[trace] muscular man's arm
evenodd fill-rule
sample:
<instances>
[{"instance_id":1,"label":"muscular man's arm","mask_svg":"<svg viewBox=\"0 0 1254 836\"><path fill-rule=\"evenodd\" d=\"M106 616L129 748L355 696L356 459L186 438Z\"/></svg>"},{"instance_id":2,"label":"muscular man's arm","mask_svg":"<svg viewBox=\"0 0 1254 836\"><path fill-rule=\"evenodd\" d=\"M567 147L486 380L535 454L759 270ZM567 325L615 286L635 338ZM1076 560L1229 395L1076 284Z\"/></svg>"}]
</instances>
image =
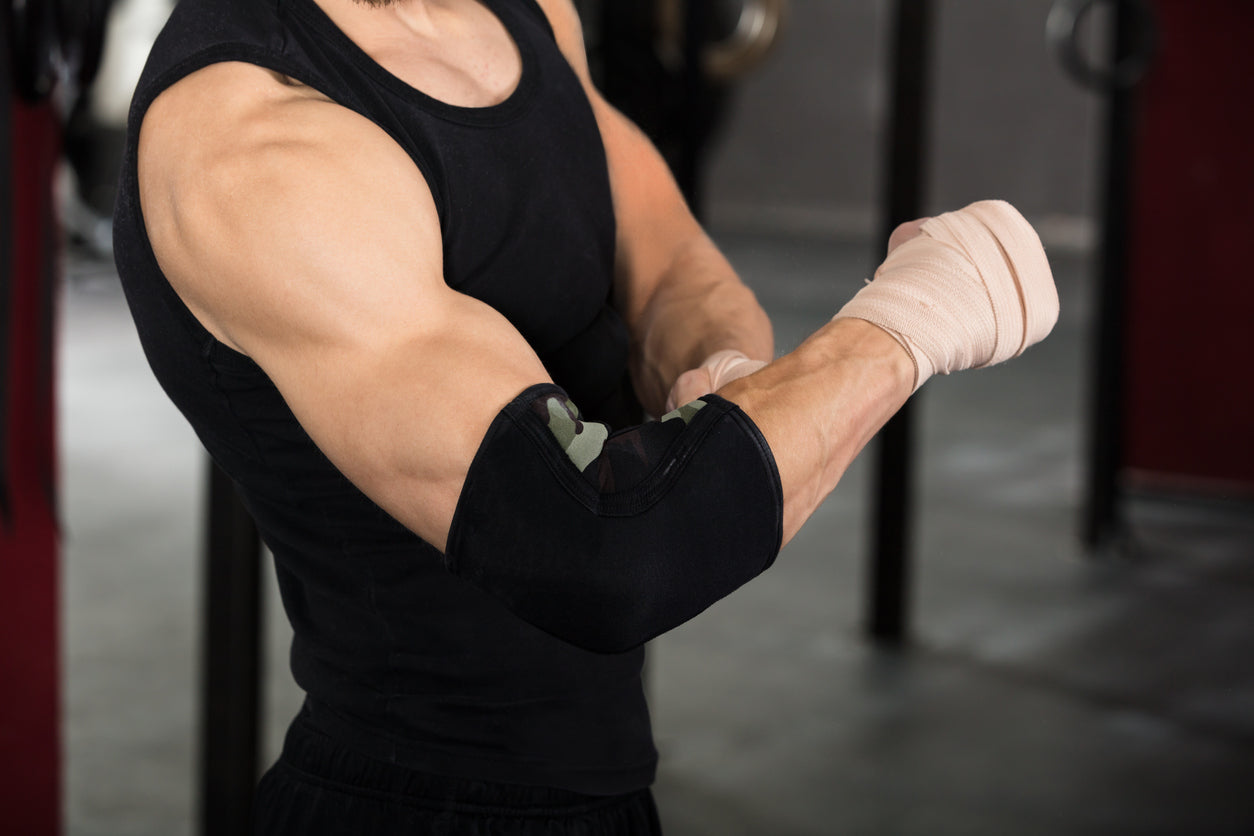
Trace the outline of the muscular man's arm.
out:
<instances>
[{"instance_id":1,"label":"muscular man's arm","mask_svg":"<svg viewBox=\"0 0 1254 836\"><path fill-rule=\"evenodd\" d=\"M633 345L633 380L644 405L654 416L663 413L666 397L681 373L699 366L717 351L734 349L757 361L771 361L774 352L771 324L754 297L690 213L663 159L644 135L602 98L592 84L586 61L580 25L570 0L539 0L553 26L561 49L580 77L594 109L606 149L618 226L617 300L631 330Z\"/></svg>"},{"instance_id":2,"label":"muscular man's arm","mask_svg":"<svg viewBox=\"0 0 1254 836\"><path fill-rule=\"evenodd\" d=\"M654 415L681 374L697 367L718 350L735 349L756 360L769 361L774 356L771 324L753 296L689 212L662 158L638 129L606 103L591 83L579 24L570 0L539 0L554 26L560 46L582 80L597 116L609 162L619 226L619 294L636 342L636 388ZM779 467L785 493L785 543L830 492L855 455L902 404L909 393L909 360L883 331L864 322L844 320L824 328L793 353L757 375L721 389L720 394L736 402L753 418L768 440Z\"/></svg>"},{"instance_id":3,"label":"muscular man's arm","mask_svg":"<svg viewBox=\"0 0 1254 836\"><path fill-rule=\"evenodd\" d=\"M438 217L422 175L399 147L376 126L305 88L291 88L264 69L242 64L219 64L190 76L157 98L145 119L140 141L141 198L155 253L179 295L216 337L254 360L269 374L313 440L360 489L421 537L443 549L466 473L485 432L503 406L529 385L549 380L542 364L515 329L490 307L450 289L443 280ZM837 322L777 364L725 391L759 424L778 462L784 493L786 542L831 487L854 454L909 394L910 361L890 337L864 322Z\"/></svg>"},{"instance_id":4,"label":"muscular man's arm","mask_svg":"<svg viewBox=\"0 0 1254 836\"><path fill-rule=\"evenodd\" d=\"M153 103L142 126L139 151L141 198L150 238L162 269L189 308L218 339L255 360L273 380L298 420L331 461L368 496L428 542L442 549L468 467L490 423L503 406L529 385L548 380L545 368L519 333L493 309L448 287L444 282L439 221L430 191L414 163L377 125L305 88L289 86L264 68L234 63L209 66L174 85Z\"/></svg>"},{"instance_id":5,"label":"muscular man's arm","mask_svg":"<svg viewBox=\"0 0 1254 836\"><path fill-rule=\"evenodd\" d=\"M666 459L644 470L627 497L597 493L618 475L611 460L601 472L595 431L572 447L579 425L571 419L563 431L560 399L519 405L518 394L549 380L542 364L511 324L485 304L451 290L443 280L439 221L429 189L412 161L379 127L316 94L252 65L220 63L186 77L155 100L141 130L139 153L141 199L150 239L162 269L195 316L223 343L249 356L269 375L312 440L359 489L412 531L449 555L453 568L504 599L524 617L572 641L595 634L595 649L621 649L680 622L765 567L781 539L786 543L834 486L854 456L911 393L917 373L906 343L862 319L840 319L822 328L793 353L721 390L753 423L720 404L695 417L640 429L639 443L616 447L637 463L637 452ZM480 535L507 538L505 547L475 548ZM727 542L711 551L702 530ZM620 537L627 530L640 539L638 549ZM765 516L746 503L770 503ZM935 369L960 368L940 358Z\"/></svg>"}]
</instances>

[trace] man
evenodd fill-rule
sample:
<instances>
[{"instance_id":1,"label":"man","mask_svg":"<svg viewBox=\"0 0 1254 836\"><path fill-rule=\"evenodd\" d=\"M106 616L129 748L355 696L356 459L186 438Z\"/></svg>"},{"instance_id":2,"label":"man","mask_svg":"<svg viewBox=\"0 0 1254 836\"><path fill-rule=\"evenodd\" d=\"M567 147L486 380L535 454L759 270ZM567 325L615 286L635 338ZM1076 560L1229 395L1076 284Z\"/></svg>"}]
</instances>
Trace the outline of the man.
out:
<instances>
[{"instance_id":1,"label":"man","mask_svg":"<svg viewBox=\"0 0 1254 836\"><path fill-rule=\"evenodd\" d=\"M1008 206L984 205L899 231L891 261L841 316L775 363L768 318L690 215L655 150L591 88L571 0L183 0L153 51L133 103L115 230L118 265L145 349L158 378L240 490L274 554L286 611L294 626L292 672L309 697L259 795L259 833L650 833L659 829L648 790L656 764L640 683L641 643L693 615L763 570L834 486L853 457L928 374L1005 359L1049 331L1052 283L1034 234Z\"/></svg>"}]
</instances>

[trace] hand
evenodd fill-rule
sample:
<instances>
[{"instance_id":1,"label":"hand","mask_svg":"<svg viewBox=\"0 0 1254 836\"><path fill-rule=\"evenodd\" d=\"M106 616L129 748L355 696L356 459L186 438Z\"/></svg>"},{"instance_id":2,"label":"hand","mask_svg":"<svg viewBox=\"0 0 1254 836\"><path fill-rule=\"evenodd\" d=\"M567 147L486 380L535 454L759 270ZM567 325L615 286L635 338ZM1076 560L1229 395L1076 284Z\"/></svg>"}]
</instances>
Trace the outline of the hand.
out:
<instances>
[{"instance_id":1,"label":"hand","mask_svg":"<svg viewBox=\"0 0 1254 836\"><path fill-rule=\"evenodd\" d=\"M665 408L668 412L705 394L716 392L729 383L757 371L768 364L763 361L752 360L740 351L732 350L723 350L712 355L700 366L683 373L676 380L667 399Z\"/></svg>"},{"instance_id":2,"label":"hand","mask_svg":"<svg viewBox=\"0 0 1254 836\"><path fill-rule=\"evenodd\" d=\"M889 255L868 284L835 316L865 319L893 336L915 363L915 390L933 374L947 374L961 369L986 367L1016 356L1048 334L1058 319L1059 302L1048 260L1036 233L1018 211L1007 202L981 201L934 218L902 224L890 237Z\"/></svg>"}]
</instances>

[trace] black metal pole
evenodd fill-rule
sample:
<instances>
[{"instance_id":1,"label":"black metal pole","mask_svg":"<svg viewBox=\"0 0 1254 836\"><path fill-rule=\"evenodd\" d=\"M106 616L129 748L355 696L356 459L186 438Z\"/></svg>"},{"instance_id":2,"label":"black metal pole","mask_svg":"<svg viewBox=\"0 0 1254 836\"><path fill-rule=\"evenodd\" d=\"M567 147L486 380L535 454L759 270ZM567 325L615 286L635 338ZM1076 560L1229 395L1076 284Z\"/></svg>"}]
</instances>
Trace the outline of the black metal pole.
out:
<instances>
[{"instance_id":1,"label":"black metal pole","mask_svg":"<svg viewBox=\"0 0 1254 836\"><path fill-rule=\"evenodd\" d=\"M675 172L676 180L694 217L703 218L703 194L701 178L701 166L706 130L703 119L703 98L708 93L702 58L708 40L709 24L708 0L689 0L685 3L683 36L683 95L686 106L683 116L681 149Z\"/></svg>"},{"instance_id":2,"label":"black metal pole","mask_svg":"<svg viewBox=\"0 0 1254 836\"><path fill-rule=\"evenodd\" d=\"M9 450L11 394L11 343L14 339L12 314L15 264L13 233L14 211L13 154L13 59L11 51L10 20L6 14L0 22L0 536L12 525L12 499L17 487L10 484Z\"/></svg>"},{"instance_id":3,"label":"black metal pole","mask_svg":"<svg viewBox=\"0 0 1254 836\"><path fill-rule=\"evenodd\" d=\"M1088 474L1082 524L1082 541L1091 549L1102 549L1118 543L1123 533L1118 484L1123 458L1124 396L1124 305L1128 268L1129 222L1135 136L1133 85L1111 84L1106 114L1104 174L1099 245L1095 350L1095 372L1092 381ZM1115 2L1112 34L1113 63L1117 65L1129 57L1144 34L1137 31L1137 20L1123 2Z\"/></svg>"},{"instance_id":4,"label":"black metal pole","mask_svg":"<svg viewBox=\"0 0 1254 836\"><path fill-rule=\"evenodd\" d=\"M903 643L908 633L912 507L913 409L909 401L881 431L876 448L872 519L873 544L868 578L869 606L866 626L872 638L885 644ZM897 0L894 11L890 59L891 107L888 128L889 148L884 182L885 196L878 246L884 246L896 225L920 216L923 211L927 109L928 34L931 22L930 0Z\"/></svg>"},{"instance_id":5,"label":"black metal pole","mask_svg":"<svg viewBox=\"0 0 1254 836\"><path fill-rule=\"evenodd\" d=\"M233 836L251 832L252 801L258 774L260 683L261 559L260 539L255 524L240 500L231 481L216 465L210 462L203 629L201 730L200 836Z\"/></svg>"}]
</instances>

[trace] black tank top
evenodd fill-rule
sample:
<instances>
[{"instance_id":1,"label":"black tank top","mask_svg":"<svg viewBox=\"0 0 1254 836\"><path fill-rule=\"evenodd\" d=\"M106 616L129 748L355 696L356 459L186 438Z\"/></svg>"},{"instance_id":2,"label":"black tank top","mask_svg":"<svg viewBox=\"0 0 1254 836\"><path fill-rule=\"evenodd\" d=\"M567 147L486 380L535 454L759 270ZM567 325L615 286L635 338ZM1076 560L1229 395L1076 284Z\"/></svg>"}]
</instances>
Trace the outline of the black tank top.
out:
<instances>
[{"instance_id":1,"label":"black tank top","mask_svg":"<svg viewBox=\"0 0 1254 836\"><path fill-rule=\"evenodd\" d=\"M610 300L615 228L605 157L589 103L535 0L482 0L511 34L522 56L521 82L505 102L486 108L460 108L434 100L388 73L341 33L312 0L181 0L154 47L133 100L115 218L115 258L144 349L156 376L219 465L232 477L274 555L283 603L295 631L290 662L314 723L352 749L414 769L482 780L552 786L599 795L630 791L650 784L656 761L641 682L642 651L605 656L577 649L520 621L491 599L443 570L442 555L391 518L354 487L312 443L260 366L214 339L183 304L159 269L145 232L137 180L137 137L145 111L163 89L212 62L243 61L284 73L372 120L391 135L424 174L439 209L447 283L502 312L530 342L554 378L591 417L611 423L635 422L638 409L626 380L627 336Z\"/></svg>"}]
</instances>

